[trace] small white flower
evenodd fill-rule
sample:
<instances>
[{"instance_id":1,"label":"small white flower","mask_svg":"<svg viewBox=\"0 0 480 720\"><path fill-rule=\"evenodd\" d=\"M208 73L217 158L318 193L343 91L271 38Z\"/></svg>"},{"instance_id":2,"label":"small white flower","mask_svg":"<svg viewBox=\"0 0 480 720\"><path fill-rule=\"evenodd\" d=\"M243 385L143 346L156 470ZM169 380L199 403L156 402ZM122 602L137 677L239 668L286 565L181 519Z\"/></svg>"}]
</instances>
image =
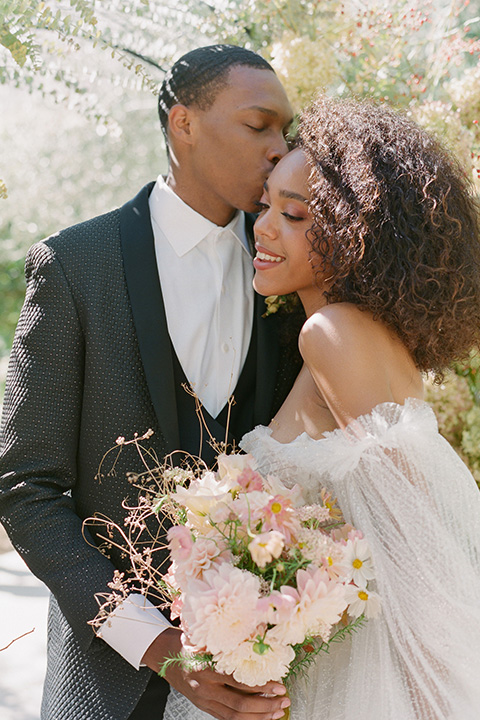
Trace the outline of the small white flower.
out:
<instances>
[{"instance_id":1,"label":"small white flower","mask_svg":"<svg viewBox=\"0 0 480 720\"><path fill-rule=\"evenodd\" d=\"M345 573L345 577L348 582L352 581L359 587L366 587L368 581L374 579L374 572L373 563L369 546L367 540L363 538L356 538L347 542L344 558L342 565Z\"/></svg>"},{"instance_id":2,"label":"small white flower","mask_svg":"<svg viewBox=\"0 0 480 720\"><path fill-rule=\"evenodd\" d=\"M379 614L381 604L379 595L373 591L368 591L364 588L360 588L354 585L349 585L346 589L345 599L349 604L347 612L350 617L357 618L364 614L367 619L375 617Z\"/></svg>"},{"instance_id":3,"label":"small white flower","mask_svg":"<svg viewBox=\"0 0 480 720\"><path fill-rule=\"evenodd\" d=\"M321 523L330 520L330 512L329 508L318 504L312 505L306 505L299 508L297 512L298 517L301 521L316 520Z\"/></svg>"},{"instance_id":4,"label":"small white flower","mask_svg":"<svg viewBox=\"0 0 480 720\"><path fill-rule=\"evenodd\" d=\"M332 554L335 549L335 545L331 540L328 535L320 530L306 528L302 528L297 534L297 545L301 552L303 557L311 561L320 567L322 563L323 558ZM343 560L343 551L342 558Z\"/></svg>"}]
</instances>

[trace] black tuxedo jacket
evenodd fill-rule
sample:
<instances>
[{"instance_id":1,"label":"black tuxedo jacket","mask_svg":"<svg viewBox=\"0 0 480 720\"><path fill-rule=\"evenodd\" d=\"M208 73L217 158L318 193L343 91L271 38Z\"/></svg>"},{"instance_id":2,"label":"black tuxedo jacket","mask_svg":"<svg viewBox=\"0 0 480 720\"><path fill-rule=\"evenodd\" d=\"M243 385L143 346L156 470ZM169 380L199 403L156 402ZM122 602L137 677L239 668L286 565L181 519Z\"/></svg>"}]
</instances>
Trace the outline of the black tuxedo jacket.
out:
<instances>
[{"instance_id":1,"label":"black tuxedo jacket","mask_svg":"<svg viewBox=\"0 0 480 720\"><path fill-rule=\"evenodd\" d=\"M99 513L122 525L124 513L121 502L136 495L126 479L126 472L143 470L135 451L121 452L114 475L96 478L100 460L119 435L129 438L150 428L154 430L149 446L160 456L179 448L179 431L173 377L173 360L156 265L148 201L153 182L122 208L67 229L30 249L26 262L27 291L12 350L6 388L0 446L0 519L31 570L52 590L48 630L48 666L42 710L43 720L122 720L129 716L152 674L147 668L136 671L94 633L88 623L97 613L96 593L107 592L115 568L126 569L126 560L116 549L97 550L101 540L93 535L85 542L82 520ZM256 386L253 424L267 423L291 387L299 364L284 359L277 337L278 317L261 318L264 308L263 298L256 296Z\"/></svg>"}]
</instances>

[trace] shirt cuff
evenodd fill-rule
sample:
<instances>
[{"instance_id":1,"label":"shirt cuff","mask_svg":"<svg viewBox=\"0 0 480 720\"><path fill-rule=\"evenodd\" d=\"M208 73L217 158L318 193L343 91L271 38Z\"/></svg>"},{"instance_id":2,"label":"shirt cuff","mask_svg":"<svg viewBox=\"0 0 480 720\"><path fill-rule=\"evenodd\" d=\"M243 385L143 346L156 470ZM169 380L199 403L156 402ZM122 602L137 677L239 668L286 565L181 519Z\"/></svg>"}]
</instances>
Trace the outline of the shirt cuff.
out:
<instances>
[{"instance_id":1,"label":"shirt cuff","mask_svg":"<svg viewBox=\"0 0 480 720\"><path fill-rule=\"evenodd\" d=\"M147 649L160 633L172 625L153 604L141 594L132 593L119 605L97 631L97 635L101 638L134 667L138 670L141 666L141 660Z\"/></svg>"}]
</instances>

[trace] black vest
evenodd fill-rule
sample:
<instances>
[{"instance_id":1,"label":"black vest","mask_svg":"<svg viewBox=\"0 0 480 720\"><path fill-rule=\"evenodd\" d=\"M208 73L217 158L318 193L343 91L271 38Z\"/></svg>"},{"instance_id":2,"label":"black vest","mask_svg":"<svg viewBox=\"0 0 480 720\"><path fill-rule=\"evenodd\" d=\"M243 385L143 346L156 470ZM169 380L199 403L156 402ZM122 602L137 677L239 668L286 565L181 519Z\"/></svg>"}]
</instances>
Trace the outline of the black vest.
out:
<instances>
[{"instance_id":1,"label":"black vest","mask_svg":"<svg viewBox=\"0 0 480 720\"><path fill-rule=\"evenodd\" d=\"M217 454L211 443L211 436L218 442L228 442L230 451L238 447L238 442L244 434L253 428L254 420L254 405L256 381L257 337L256 326L257 321L255 313L249 348L245 362L233 394L234 400L229 412L228 403L215 419L202 407L203 424L197 415L195 398L184 388L189 384L172 345L172 353L180 442L181 449L201 459L211 466ZM181 458L173 456L174 463Z\"/></svg>"}]
</instances>

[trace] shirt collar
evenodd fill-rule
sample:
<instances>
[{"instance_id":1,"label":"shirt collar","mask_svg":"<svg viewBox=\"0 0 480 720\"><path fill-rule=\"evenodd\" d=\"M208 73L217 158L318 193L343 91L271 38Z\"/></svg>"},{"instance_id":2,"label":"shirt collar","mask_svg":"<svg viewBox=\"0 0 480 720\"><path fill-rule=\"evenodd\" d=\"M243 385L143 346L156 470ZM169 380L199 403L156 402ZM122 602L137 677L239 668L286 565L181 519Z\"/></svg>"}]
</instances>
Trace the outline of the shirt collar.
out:
<instances>
[{"instance_id":1,"label":"shirt collar","mask_svg":"<svg viewBox=\"0 0 480 720\"><path fill-rule=\"evenodd\" d=\"M159 174L149 199L149 204L152 221L161 231L179 257L183 256L195 247L211 233L230 230L248 254L250 254L245 227L245 216L243 211L238 211L227 226L223 227L218 226L203 216L188 205L167 185L163 177Z\"/></svg>"}]
</instances>

